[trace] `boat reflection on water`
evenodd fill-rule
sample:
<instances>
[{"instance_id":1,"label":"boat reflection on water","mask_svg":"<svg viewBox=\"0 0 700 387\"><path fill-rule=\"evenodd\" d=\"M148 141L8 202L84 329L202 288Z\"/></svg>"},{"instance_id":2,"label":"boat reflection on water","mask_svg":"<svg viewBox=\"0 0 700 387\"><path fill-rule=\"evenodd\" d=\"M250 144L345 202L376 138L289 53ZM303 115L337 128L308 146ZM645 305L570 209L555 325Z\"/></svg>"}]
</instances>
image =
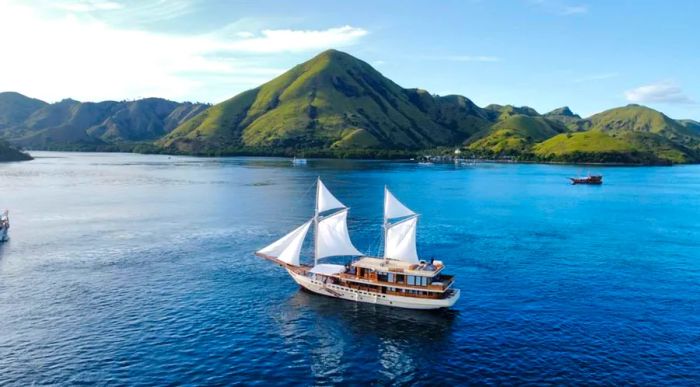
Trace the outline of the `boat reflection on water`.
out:
<instances>
[{"instance_id":1,"label":"boat reflection on water","mask_svg":"<svg viewBox=\"0 0 700 387\"><path fill-rule=\"evenodd\" d=\"M297 354L308 353L313 377L319 384L349 382L343 378L350 372L353 376L352 382L371 382L391 381L395 383L409 383L418 379L431 354L450 345L453 325L459 315L458 311L447 309L427 311L395 308L371 304L342 301L300 289L283 304L276 319L286 343L284 351ZM349 367L364 360L376 359L381 366L379 369L363 371Z\"/></svg>"}]
</instances>

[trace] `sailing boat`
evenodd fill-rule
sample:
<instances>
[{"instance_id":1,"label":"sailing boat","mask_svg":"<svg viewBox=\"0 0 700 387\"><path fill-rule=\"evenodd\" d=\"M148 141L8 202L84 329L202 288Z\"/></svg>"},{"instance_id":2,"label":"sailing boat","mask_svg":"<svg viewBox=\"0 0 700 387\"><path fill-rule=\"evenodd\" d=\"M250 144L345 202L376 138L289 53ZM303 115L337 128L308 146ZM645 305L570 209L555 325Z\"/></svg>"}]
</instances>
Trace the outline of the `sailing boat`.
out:
<instances>
[{"instance_id":1,"label":"sailing boat","mask_svg":"<svg viewBox=\"0 0 700 387\"><path fill-rule=\"evenodd\" d=\"M587 176L583 177L571 177L569 178L571 181L573 185L580 184L599 185L603 183L602 178L603 180L603 175L591 175L589 171Z\"/></svg>"},{"instance_id":2,"label":"sailing boat","mask_svg":"<svg viewBox=\"0 0 700 387\"><path fill-rule=\"evenodd\" d=\"M290 275L301 287L318 294L359 302L413 309L434 309L451 307L459 299L460 291L453 288L454 277L442 273L444 266L443 262L435 260L428 262L419 259L416 246L417 214L405 206L385 187L383 232L384 238L384 257L372 257L364 255L352 243L347 226L347 216L349 209L330 192L319 178L317 182L315 214L311 219L277 241L258 251L256 255L276 263L285 268ZM301 247L312 225L314 229L314 247L313 266L300 261ZM338 256L351 256L355 260L346 265L319 263L321 259Z\"/></svg>"}]
</instances>

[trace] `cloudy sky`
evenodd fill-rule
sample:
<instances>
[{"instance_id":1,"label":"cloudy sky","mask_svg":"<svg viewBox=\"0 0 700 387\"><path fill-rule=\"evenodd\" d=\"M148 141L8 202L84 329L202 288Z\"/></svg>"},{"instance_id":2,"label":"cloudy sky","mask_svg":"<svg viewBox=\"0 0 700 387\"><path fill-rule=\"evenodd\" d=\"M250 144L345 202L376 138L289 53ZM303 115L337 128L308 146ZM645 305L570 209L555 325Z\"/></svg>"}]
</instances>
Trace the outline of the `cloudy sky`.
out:
<instances>
[{"instance_id":1,"label":"cloudy sky","mask_svg":"<svg viewBox=\"0 0 700 387\"><path fill-rule=\"evenodd\" d=\"M700 13L700 1L665 1L511 0L400 1L386 0L347 1L183 0L0 0L0 91L15 91L52 102L68 97L85 101L132 99L153 96L173 99L216 103L265 82L327 48L338 48L361 58L404 87L419 87L438 94L463 94L482 106L492 103L527 105L544 112L566 104L584 117L611 107L637 102L662 110L672 117L700 119L700 34L695 20Z\"/></svg>"}]
</instances>

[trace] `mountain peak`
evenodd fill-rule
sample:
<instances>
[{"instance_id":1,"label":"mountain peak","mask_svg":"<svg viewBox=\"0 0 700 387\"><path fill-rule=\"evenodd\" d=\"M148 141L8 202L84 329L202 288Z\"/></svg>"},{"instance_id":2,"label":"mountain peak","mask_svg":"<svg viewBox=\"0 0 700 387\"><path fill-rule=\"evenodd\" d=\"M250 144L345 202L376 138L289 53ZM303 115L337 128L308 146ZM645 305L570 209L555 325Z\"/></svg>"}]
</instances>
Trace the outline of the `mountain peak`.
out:
<instances>
[{"instance_id":1,"label":"mountain peak","mask_svg":"<svg viewBox=\"0 0 700 387\"><path fill-rule=\"evenodd\" d=\"M316 56L351 56L351 55L339 50L331 48L323 51Z\"/></svg>"},{"instance_id":2,"label":"mountain peak","mask_svg":"<svg viewBox=\"0 0 700 387\"><path fill-rule=\"evenodd\" d=\"M554 115L571 117L575 117L577 115L572 112L568 106L564 106L553 110L546 114L549 115Z\"/></svg>"},{"instance_id":3,"label":"mountain peak","mask_svg":"<svg viewBox=\"0 0 700 387\"><path fill-rule=\"evenodd\" d=\"M337 70L342 69L362 67L366 70L372 66L359 59L345 52L334 49L329 49L324 51L300 65L308 71L318 71L335 69Z\"/></svg>"}]
</instances>

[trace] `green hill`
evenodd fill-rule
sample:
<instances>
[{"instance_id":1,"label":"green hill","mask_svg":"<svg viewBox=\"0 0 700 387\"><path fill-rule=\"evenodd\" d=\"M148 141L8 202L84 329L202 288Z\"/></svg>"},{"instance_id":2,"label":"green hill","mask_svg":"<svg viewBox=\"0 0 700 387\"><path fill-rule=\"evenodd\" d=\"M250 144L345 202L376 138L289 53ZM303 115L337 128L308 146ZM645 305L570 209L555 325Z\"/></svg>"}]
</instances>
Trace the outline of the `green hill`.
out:
<instances>
[{"instance_id":1,"label":"green hill","mask_svg":"<svg viewBox=\"0 0 700 387\"><path fill-rule=\"evenodd\" d=\"M484 108L484 111L489 120L494 121L504 120L511 116L516 115L521 115L533 117L540 116L540 114L534 109L527 106L518 107L511 105L506 105L490 104Z\"/></svg>"},{"instance_id":2,"label":"green hill","mask_svg":"<svg viewBox=\"0 0 700 387\"><path fill-rule=\"evenodd\" d=\"M30 98L15 92L0 92L0 131L4 128L11 127L19 124L26 120L30 115L47 104L48 103L36 99Z\"/></svg>"},{"instance_id":3,"label":"green hill","mask_svg":"<svg viewBox=\"0 0 700 387\"><path fill-rule=\"evenodd\" d=\"M29 98L17 93L0 93L0 129L0 136L16 144L26 147L44 149L103 149L114 144L156 140L168 133L181 123L206 109L207 105L187 103L179 103L158 98L150 98L133 101L78 102L69 98L53 104Z\"/></svg>"},{"instance_id":4,"label":"green hill","mask_svg":"<svg viewBox=\"0 0 700 387\"><path fill-rule=\"evenodd\" d=\"M406 157L421 153L452 153L455 147L463 147L469 156L514 157L521 160L646 163L700 163L700 123L690 120L676 120L648 107L633 105L611 109L584 119L565 106L541 115L531 107L492 104L482 108L464 96L456 95L439 96L417 88L404 89L364 62L338 50L328 50L258 87L244 92L214 106L174 102L157 98L126 101L81 102L69 99L50 104L15 93L0 93L0 137L16 145L38 149L101 150L134 150L205 155L233 155L237 154L288 155L303 153L308 156L353 157Z\"/></svg>"},{"instance_id":5,"label":"green hill","mask_svg":"<svg viewBox=\"0 0 700 387\"><path fill-rule=\"evenodd\" d=\"M485 155L518 155L530 152L530 148L537 142L542 141L567 130L563 125L540 116L531 116L519 114L506 113L499 115L502 119L468 140L468 149L475 153Z\"/></svg>"},{"instance_id":6,"label":"green hill","mask_svg":"<svg viewBox=\"0 0 700 387\"><path fill-rule=\"evenodd\" d=\"M566 126L569 130L574 131L582 131L588 129L590 126L590 121L581 118L578 114L574 114L567 106L565 106L549 112L543 115L548 119L559 122Z\"/></svg>"},{"instance_id":7,"label":"green hill","mask_svg":"<svg viewBox=\"0 0 700 387\"><path fill-rule=\"evenodd\" d=\"M700 133L692 128L668 117L662 113L650 108L643 106L631 104L624 107L616 108L608 110L590 117L591 125L591 129L603 131L609 133L624 133L631 132L652 133L657 134L679 144L693 148L700 146Z\"/></svg>"},{"instance_id":8,"label":"green hill","mask_svg":"<svg viewBox=\"0 0 700 387\"><path fill-rule=\"evenodd\" d=\"M646 164L686 163L699 161L696 153L657 134L640 132L628 132L612 134L597 130L560 134L538 144L533 147L534 153L539 159L550 161L585 162L612 162Z\"/></svg>"},{"instance_id":9,"label":"green hill","mask_svg":"<svg viewBox=\"0 0 700 387\"><path fill-rule=\"evenodd\" d=\"M700 122L695 121L693 120L689 120L685 119L687 120L677 120L677 122L684 126L686 129L690 134L691 135L695 137L700 137Z\"/></svg>"},{"instance_id":10,"label":"green hill","mask_svg":"<svg viewBox=\"0 0 700 387\"><path fill-rule=\"evenodd\" d=\"M465 139L486 123L481 110L464 97L435 97L421 91L404 89L382 75L366 63L340 51L328 50L259 87L245 92L213 107L184 123L158 143L166 149L179 152L204 153L225 149L254 148L297 149L420 149L453 144Z\"/></svg>"}]
</instances>

